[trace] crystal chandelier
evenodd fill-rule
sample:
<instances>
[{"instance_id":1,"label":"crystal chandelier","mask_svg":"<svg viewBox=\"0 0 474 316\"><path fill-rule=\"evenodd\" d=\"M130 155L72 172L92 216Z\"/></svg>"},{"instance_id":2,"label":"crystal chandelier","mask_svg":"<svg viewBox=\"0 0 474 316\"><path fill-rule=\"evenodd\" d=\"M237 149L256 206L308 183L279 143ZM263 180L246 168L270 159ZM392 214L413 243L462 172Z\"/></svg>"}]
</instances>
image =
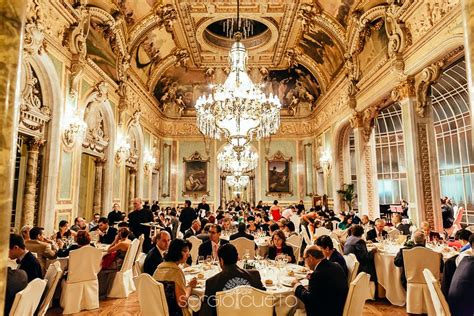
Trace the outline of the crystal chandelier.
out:
<instances>
[{"instance_id":1,"label":"crystal chandelier","mask_svg":"<svg viewBox=\"0 0 474 316\"><path fill-rule=\"evenodd\" d=\"M228 144L219 152L217 156L217 160L218 168L224 171L229 172L235 174L236 172L240 173L244 173L252 170L256 168L258 164L258 154L253 150L251 146L247 145L243 147L241 151L236 151L232 145Z\"/></svg>"},{"instance_id":2,"label":"crystal chandelier","mask_svg":"<svg viewBox=\"0 0 474 316\"><path fill-rule=\"evenodd\" d=\"M249 176L227 176L226 179L226 183L235 190L237 190L237 191L241 190L247 186L249 182Z\"/></svg>"},{"instance_id":3,"label":"crystal chandelier","mask_svg":"<svg viewBox=\"0 0 474 316\"><path fill-rule=\"evenodd\" d=\"M197 125L203 134L212 138L219 139L223 136L230 143L236 147L245 146L253 137L257 139L268 137L276 132L280 125L280 115L281 103L277 96L272 95L266 96L251 80L246 71L247 53L245 46L240 42L242 35L239 14L239 2L238 0L237 13L238 30L234 35L235 42L232 46L229 56L230 62L230 72L224 84L212 85L210 95L203 95L198 98L195 105L197 118Z\"/></svg>"}]
</instances>

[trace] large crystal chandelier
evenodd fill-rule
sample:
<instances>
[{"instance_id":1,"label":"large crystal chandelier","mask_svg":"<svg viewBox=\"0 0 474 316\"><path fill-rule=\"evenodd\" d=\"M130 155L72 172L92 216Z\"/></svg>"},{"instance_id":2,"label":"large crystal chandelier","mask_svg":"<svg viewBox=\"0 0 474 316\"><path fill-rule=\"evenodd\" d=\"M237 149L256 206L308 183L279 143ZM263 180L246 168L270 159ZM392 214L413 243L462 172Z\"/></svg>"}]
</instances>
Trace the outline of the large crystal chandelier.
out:
<instances>
[{"instance_id":1,"label":"large crystal chandelier","mask_svg":"<svg viewBox=\"0 0 474 316\"><path fill-rule=\"evenodd\" d=\"M248 185L249 181L249 176L227 176L226 179L226 183L235 190L239 191L243 189Z\"/></svg>"},{"instance_id":2,"label":"large crystal chandelier","mask_svg":"<svg viewBox=\"0 0 474 316\"><path fill-rule=\"evenodd\" d=\"M229 172L233 174L238 173L244 173L252 170L256 168L258 164L258 154L253 150L251 146L247 145L243 147L241 151L235 151L232 145L228 144L219 152L217 156L217 160L218 168L225 172Z\"/></svg>"},{"instance_id":3,"label":"large crystal chandelier","mask_svg":"<svg viewBox=\"0 0 474 316\"><path fill-rule=\"evenodd\" d=\"M261 91L259 86L254 85L247 73L246 66L248 55L245 47L240 41L242 37L239 14L239 0L237 6L237 16L238 30L234 35L235 42L232 46L229 56L230 62L230 72L224 84L212 85L210 95L203 95L198 98L195 105L197 117L197 125L203 134L212 138L219 139L223 136L228 142L237 147L243 146L253 138L259 139L275 134L280 125L280 114L281 104L279 99L271 93L268 97Z\"/></svg>"}]
</instances>

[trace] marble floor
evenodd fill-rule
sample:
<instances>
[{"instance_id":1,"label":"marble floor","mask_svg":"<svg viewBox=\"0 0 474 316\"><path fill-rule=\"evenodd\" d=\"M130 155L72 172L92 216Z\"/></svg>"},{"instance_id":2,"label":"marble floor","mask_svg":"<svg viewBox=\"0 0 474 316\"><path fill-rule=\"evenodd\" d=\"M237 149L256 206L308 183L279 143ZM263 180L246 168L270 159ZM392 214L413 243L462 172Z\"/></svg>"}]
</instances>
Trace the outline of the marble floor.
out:
<instances>
[{"instance_id":1,"label":"marble floor","mask_svg":"<svg viewBox=\"0 0 474 316\"><path fill-rule=\"evenodd\" d=\"M139 305L136 293L134 293L127 299L108 299L100 302L100 307L98 310L81 312L73 315L89 316L93 316L97 315L106 316L112 315L117 316L122 316L140 315L139 309ZM365 304L363 315L366 316L394 316L407 315L404 307L399 307L391 305L385 300L375 302L369 301ZM57 316L61 315L61 308L54 308L48 311L47 316Z\"/></svg>"}]
</instances>

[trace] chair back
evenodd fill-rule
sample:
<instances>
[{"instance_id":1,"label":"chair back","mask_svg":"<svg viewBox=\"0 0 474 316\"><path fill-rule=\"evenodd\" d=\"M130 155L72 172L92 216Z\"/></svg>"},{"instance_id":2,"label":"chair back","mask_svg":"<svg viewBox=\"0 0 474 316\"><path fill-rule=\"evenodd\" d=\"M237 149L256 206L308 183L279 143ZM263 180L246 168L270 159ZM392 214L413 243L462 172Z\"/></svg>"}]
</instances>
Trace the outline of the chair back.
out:
<instances>
[{"instance_id":1,"label":"chair back","mask_svg":"<svg viewBox=\"0 0 474 316\"><path fill-rule=\"evenodd\" d=\"M357 275L359 267L359 263L355 255L351 253L347 255L343 255L345 261L348 269L348 281L349 285L352 281L354 281Z\"/></svg>"},{"instance_id":2,"label":"chair back","mask_svg":"<svg viewBox=\"0 0 474 316\"><path fill-rule=\"evenodd\" d=\"M292 246L299 247L301 247L303 239L304 238L300 235L292 235L286 239L286 243Z\"/></svg>"},{"instance_id":3,"label":"chair back","mask_svg":"<svg viewBox=\"0 0 474 316\"><path fill-rule=\"evenodd\" d=\"M333 246L339 253L343 254L344 252L342 247L340 243L337 239L333 238L331 238L333 243Z\"/></svg>"},{"instance_id":4,"label":"chair back","mask_svg":"<svg viewBox=\"0 0 474 316\"><path fill-rule=\"evenodd\" d=\"M315 235L317 239L319 237L325 235L329 236L331 233L331 231L325 227L320 227L315 230Z\"/></svg>"},{"instance_id":5,"label":"chair back","mask_svg":"<svg viewBox=\"0 0 474 316\"><path fill-rule=\"evenodd\" d=\"M398 240L398 238L400 235L400 231L398 229L394 228L392 230L388 231L388 237L394 240Z\"/></svg>"},{"instance_id":6,"label":"chair back","mask_svg":"<svg viewBox=\"0 0 474 316\"><path fill-rule=\"evenodd\" d=\"M238 254L240 258L243 258L247 250L250 256L250 259L253 259L255 256L255 243L254 241L247 238L241 237L235 239L230 241L230 243L236 247Z\"/></svg>"},{"instance_id":7,"label":"chair back","mask_svg":"<svg viewBox=\"0 0 474 316\"><path fill-rule=\"evenodd\" d=\"M408 237L408 235L402 235L400 234L397 239L397 243L400 244L404 244L406 241Z\"/></svg>"},{"instance_id":8,"label":"chair back","mask_svg":"<svg viewBox=\"0 0 474 316\"><path fill-rule=\"evenodd\" d=\"M15 316L34 315L42 296L47 283L47 281L37 278L28 283L26 288L16 294L12 307L10 311L10 316Z\"/></svg>"},{"instance_id":9,"label":"chair back","mask_svg":"<svg viewBox=\"0 0 474 316\"><path fill-rule=\"evenodd\" d=\"M103 253L102 250L96 248L91 246L84 246L78 249L70 251L69 257L68 270L67 282L72 283L96 280L98 272L101 270L101 262Z\"/></svg>"},{"instance_id":10,"label":"chair back","mask_svg":"<svg viewBox=\"0 0 474 316\"><path fill-rule=\"evenodd\" d=\"M365 302L370 296L369 289L370 279L370 275L361 271L357 276L350 284L348 293L344 307L343 316L362 315Z\"/></svg>"},{"instance_id":11,"label":"chair back","mask_svg":"<svg viewBox=\"0 0 474 316\"><path fill-rule=\"evenodd\" d=\"M310 229L306 226L302 226L302 229L301 227L303 237L306 244L307 246L312 245L312 241L310 235L308 231Z\"/></svg>"},{"instance_id":12,"label":"chair back","mask_svg":"<svg viewBox=\"0 0 474 316\"><path fill-rule=\"evenodd\" d=\"M246 286L241 286L225 291L220 291L216 293L216 298L217 316L237 316L248 315L271 316L273 315L274 303L274 299L273 295L261 290ZM243 300L240 298L245 297L251 297L251 300L247 299ZM248 302L245 304L239 304L242 302ZM232 304L227 303L232 301Z\"/></svg>"},{"instance_id":13,"label":"chair back","mask_svg":"<svg viewBox=\"0 0 474 316\"><path fill-rule=\"evenodd\" d=\"M140 241L139 239L134 239L131 243L128 250L127 251L120 271L123 272L130 270L131 270L139 249ZM142 234L141 237L143 236Z\"/></svg>"},{"instance_id":14,"label":"chair back","mask_svg":"<svg viewBox=\"0 0 474 316\"><path fill-rule=\"evenodd\" d=\"M451 314L446 300L441 290L440 284L433 275L430 270L424 268L423 274L429 290L436 316L450 316Z\"/></svg>"},{"instance_id":15,"label":"chair back","mask_svg":"<svg viewBox=\"0 0 474 316\"><path fill-rule=\"evenodd\" d=\"M138 253L138 254L134 263L133 270L134 268L133 272L134 276L137 276L144 272L144 262L146 258L147 255L144 253Z\"/></svg>"},{"instance_id":16,"label":"chair back","mask_svg":"<svg viewBox=\"0 0 474 316\"><path fill-rule=\"evenodd\" d=\"M294 223L295 229L295 230L298 234L300 232L300 228L301 218L299 215L295 214L294 214L290 216L290 221Z\"/></svg>"},{"instance_id":17,"label":"chair back","mask_svg":"<svg viewBox=\"0 0 474 316\"><path fill-rule=\"evenodd\" d=\"M140 308L141 315L146 316L169 316L168 306L163 285L155 280L149 274L143 273L134 279L137 287L138 297Z\"/></svg>"},{"instance_id":18,"label":"chair back","mask_svg":"<svg viewBox=\"0 0 474 316\"><path fill-rule=\"evenodd\" d=\"M416 247L409 249L403 249L403 255L405 275L408 283L421 284L427 284L423 275L423 271L425 268L431 271L436 280L440 280L440 270L441 254L434 251L430 249L423 247Z\"/></svg>"},{"instance_id":19,"label":"chair back","mask_svg":"<svg viewBox=\"0 0 474 316\"><path fill-rule=\"evenodd\" d=\"M45 293L37 314L39 316L44 316L46 313L53 298L57 285L63 274L61 267L60 262L56 261L49 266L47 271L45 275L45 279L47 282L46 286Z\"/></svg>"},{"instance_id":20,"label":"chair back","mask_svg":"<svg viewBox=\"0 0 474 316\"><path fill-rule=\"evenodd\" d=\"M186 239L190 242L191 242L192 246L190 253L191 257L193 263L196 263L198 259L198 253L199 248L203 241L195 236L192 236Z\"/></svg>"},{"instance_id":21,"label":"chair back","mask_svg":"<svg viewBox=\"0 0 474 316\"><path fill-rule=\"evenodd\" d=\"M144 237L145 239L144 234L141 234L138 239L139 241L138 252L137 252L138 254L143 252L143 249Z\"/></svg>"}]
</instances>

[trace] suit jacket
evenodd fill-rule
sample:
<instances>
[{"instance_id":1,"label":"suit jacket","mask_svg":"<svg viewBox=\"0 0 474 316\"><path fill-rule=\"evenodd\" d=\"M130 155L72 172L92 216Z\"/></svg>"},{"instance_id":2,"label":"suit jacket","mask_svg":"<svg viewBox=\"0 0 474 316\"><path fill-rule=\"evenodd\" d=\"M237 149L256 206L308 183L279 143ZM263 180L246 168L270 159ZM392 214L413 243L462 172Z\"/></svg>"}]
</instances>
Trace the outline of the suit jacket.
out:
<instances>
[{"instance_id":1,"label":"suit jacket","mask_svg":"<svg viewBox=\"0 0 474 316\"><path fill-rule=\"evenodd\" d=\"M336 250L334 250L330 257L327 259L330 261L339 264L343 270L346 276L348 276L348 270L347 265L343 256Z\"/></svg>"},{"instance_id":2,"label":"suit jacket","mask_svg":"<svg viewBox=\"0 0 474 316\"><path fill-rule=\"evenodd\" d=\"M233 234L228 238L231 240L233 240L241 237L246 238L250 240L254 240L254 236L251 235L247 233L243 232L238 232Z\"/></svg>"},{"instance_id":3,"label":"suit jacket","mask_svg":"<svg viewBox=\"0 0 474 316\"><path fill-rule=\"evenodd\" d=\"M179 220L181 223L180 231L184 234L191 226L193 220L197 218L197 215L194 209L190 207L186 207L181 210L181 213L179 217Z\"/></svg>"},{"instance_id":4,"label":"suit jacket","mask_svg":"<svg viewBox=\"0 0 474 316\"><path fill-rule=\"evenodd\" d=\"M295 263L296 260L293 252L293 248L292 247L288 245L284 245L282 249L282 253L291 257L291 263ZM274 260L275 259L277 255L277 251L276 247L270 245L268 255L268 259Z\"/></svg>"},{"instance_id":5,"label":"suit jacket","mask_svg":"<svg viewBox=\"0 0 474 316\"><path fill-rule=\"evenodd\" d=\"M192 236L196 236L197 234L197 232L194 232L192 228L189 228L184 234L184 239L186 239Z\"/></svg>"},{"instance_id":6,"label":"suit jacket","mask_svg":"<svg viewBox=\"0 0 474 316\"><path fill-rule=\"evenodd\" d=\"M209 240L207 241L202 243L199 248L198 252L198 256L202 256L205 258L208 256L212 256L212 244L211 240ZM229 242L226 240L221 239L219 243L219 247L224 244L226 244ZM193 258L194 261L198 260L196 259L198 258Z\"/></svg>"},{"instance_id":7,"label":"suit jacket","mask_svg":"<svg viewBox=\"0 0 474 316\"><path fill-rule=\"evenodd\" d=\"M25 243L26 249L37 254L37 258L41 266L42 272L42 274L44 274L46 270L47 259L55 259L57 256L57 252L53 250L52 249L51 244L37 240L26 240Z\"/></svg>"},{"instance_id":8,"label":"suit jacket","mask_svg":"<svg viewBox=\"0 0 474 316\"><path fill-rule=\"evenodd\" d=\"M441 287L442 291L446 298L447 297L448 297L449 290L452 280L453 277L457 267L456 264L456 259L457 259L459 255L456 255L446 260L444 268L444 272L442 278Z\"/></svg>"},{"instance_id":9,"label":"suit jacket","mask_svg":"<svg viewBox=\"0 0 474 316\"><path fill-rule=\"evenodd\" d=\"M28 251L23 258L20 263L19 269L21 269L25 271L28 277L28 282L31 282L33 279L38 278L43 279L42 271L41 266L39 262L35 256L30 252Z\"/></svg>"},{"instance_id":10,"label":"suit jacket","mask_svg":"<svg viewBox=\"0 0 474 316\"><path fill-rule=\"evenodd\" d=\"M410 235L410 226L409 224L405 224L399 223L395 228L399 230L403 235Z\"/></svg>"},{"instance_id":11,"label":"suit jacket","mask_svg":"<svg viewBox=\"0 0 474 316\"><path fill-rule=\"evenodd\" d=\"M376 280L376 275L374 262L373 258L373 254L368 252L365 240L352 236L350 236L346 241L344 248L344 255L349 255L347 254L353 253L356 257L359 262L359 268L357 273L364 272L370 274L372 282Z\"/></svg>"},{"instance_id":12,"label":"suit jacket","mask_svg":"<svg viewBox=\"0 0 474 316\"><path fill-rule=\"evenodd\" d=\"M111 226L109 226L109 227L105 234L104 235L99 237L99 242L105 244L112 244L114 241L117 234L117 229Z\"/></svg>"},{"instance_id":13,"label":"suit jacket","mask_svg":"<svg viewBox=\"0 0 474 316\"><path fill-rule=\"evenodd\" d=\"M146 273L152 276L153 276L154 273L159 264L163 262L163 258L160 252L156 246L154 246L147 254L145 259L143 269L144 267L144 273Z\"/></svg>"},{"instance_id":14,"label":"suit jacket","mask_svg":"<svg viewBox=\"0 0 474 316\"><path fill-rule=\"evenodd\" d=\"M340 266L336 263L331 262L324 258L317 266L315 270L310 277L309 284L307 290L304 286L300 285L295 289L295 296L302 300L305 305L307 315L310 316L322 315L326 316L331 315L342 315L346 298L348 291L348 285L346 276Z\"/></svg>"},{"instance_id":15,"label":"suit jacket","mask_svg":"<svg viewBox=\"0 0 474 316\"><path fill-rule=\"evenodd\" d=\"M474 288L474 256L467 256L461 260L454 274L449 290L448 299L447 299L452 315L474 315L474 302L473 298Z\"/></svg>"},{"instance_id":16,"label":"suit jacket","mask_svg":"<svg viewBox=\"0 0 474 316\"><path fill-rule=\"evenodd\" d=\"M28 277L27 273L23 270L19 269L11 269L9 266L8 271L5 298L4 315L9 315L12 305L14 301L15 295L26 287L28 283Z\"/></svg>"},{"instance_id":17,"label":"suit jacket","mask_svg":"<svg viewBox=\"0 0 474 316\"><path fill-rule=\"evenodd\" d=\"M366 235L366 240L369 241L369 240L373 242L378 242L377 239L377 232L375 228L374 228L370 230L369 230ZM384 230L382 230L382 237L386 237L388 233Z\"/></svg>"},{"instance_id":18,"label":"suit jacket","mask_svg":"<svg viewBox=\"0 0 474 316\"><path fill-rule=\"evenodd\" d=\"M241 285L249 285L258 289L265 290L265 289L261 281L260 273L256 270L246 270L239 268L236 264L224 266L222 271L207 280L205 288L205 294L200 315L207 316L211 316L216 315L215 300L215 296L216 292L228 290Z\"/></svg>"}]
</instances>

